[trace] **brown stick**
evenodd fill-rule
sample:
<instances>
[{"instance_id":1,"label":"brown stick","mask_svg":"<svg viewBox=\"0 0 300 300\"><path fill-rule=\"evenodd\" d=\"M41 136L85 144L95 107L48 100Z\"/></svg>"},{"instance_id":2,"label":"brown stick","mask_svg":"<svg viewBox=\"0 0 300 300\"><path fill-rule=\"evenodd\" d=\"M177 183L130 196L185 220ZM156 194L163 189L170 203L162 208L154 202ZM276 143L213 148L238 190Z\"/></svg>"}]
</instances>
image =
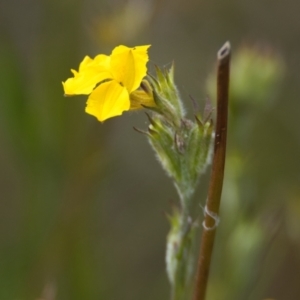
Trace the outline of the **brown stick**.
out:
<instances>
[{"instance_id":1,"label":"brown stick","mask_svg":"<svg viewBox=\"0 0 300 300\"><path fill-rule=\"evenodd\" d=\"M229 78L230 56L231 50L229 42L226 42L217 55L218 62L217 79L217 111L215 136L213 161L207 201L205 209L205 216L203 224L203 230L200 248L196 278L196 283L194 296L194 300L204 300L205 298L209 273L210 266L216 230L219 220L218 216L223 183L225 160L226 145L227 125L228 97L229 87Z\"/></svg>"}]
</instances>

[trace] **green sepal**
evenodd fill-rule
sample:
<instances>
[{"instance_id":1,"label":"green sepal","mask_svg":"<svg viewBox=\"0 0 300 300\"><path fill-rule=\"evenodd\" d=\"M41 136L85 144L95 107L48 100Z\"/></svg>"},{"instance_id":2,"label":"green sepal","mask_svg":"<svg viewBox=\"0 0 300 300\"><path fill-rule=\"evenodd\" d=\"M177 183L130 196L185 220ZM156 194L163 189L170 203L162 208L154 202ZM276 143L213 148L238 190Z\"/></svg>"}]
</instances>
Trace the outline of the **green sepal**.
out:
<instances>
[{"instance_id":1,"label":"green sepal","mask_svg":"<svg viewBox=\"0 0 300 300\"><path fill-rule=\"evenodd\" d=\"M180 162L177 151L175 147L174 140L174 135L170 127L165 125L159 118L157 115L155 118L151 119L151 124L148 129L150 134L149 139L150 143L154 149L160 162L169 175L175 179L175 181L181 181Z\"/></svg>"},{"instance_id":2,"label":"green sepal","mask_svg":"<svg viewBox=\"0 0 300 300\"><path fill-rule=\"evenodd\" d=\"M164 71L157 67L156 68L156 78L150 74L148 74L147 79L152 88L154 101L156 104L159 111L160 109L160 114L164 115L170 122L174 122L175 126L180 126L180 121L184 116L184 110L182 102L179 93L176 86L174 82L174 66L172 65L171 69L167 71L165 69Z\"/></svg>"}]
</instances>

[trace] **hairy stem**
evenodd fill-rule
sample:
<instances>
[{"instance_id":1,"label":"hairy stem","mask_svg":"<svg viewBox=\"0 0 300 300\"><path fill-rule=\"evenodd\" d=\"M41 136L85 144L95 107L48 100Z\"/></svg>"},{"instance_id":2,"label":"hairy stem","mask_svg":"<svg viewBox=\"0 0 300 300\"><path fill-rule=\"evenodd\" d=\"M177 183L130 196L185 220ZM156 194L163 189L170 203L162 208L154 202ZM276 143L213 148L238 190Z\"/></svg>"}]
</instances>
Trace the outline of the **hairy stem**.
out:
<instances>
[{"instance_id":1,"label":"hairy stem","mask_svg":"<svg viewBox=\"0 0 300 300\"><path fill-rule=\"evenodd\" d=\"M180 237L179 240L177 258L178 263L177 268L175 279L175 283L173 287L172 296L172 300L183 300L188 298L186 298L188 287L187 270L190 266L189 265L190 262L188 253L190 252L190 248L189 233L191 229L191 222L189 208L188 204L181 207L178 235ZM189 203L191 199L182 199L184 203Z\"/></svg>"},{"instance_id":2,"label":"hairy stem","mask_svg":"<svg viewBox=\"0 0 300 300\"><path fill-rule=\"evenodd\" d=\"M218 61L217 80L217 107L216 126L214 148L214 152L211 176L209 187L208 196L205 209L205 216L203 224L203 232L201 240L196 277L196 281L194 295L194 300L204 300L205 298L209 273L217 224L219 219L218 218L224 173L226 145L227 125L228 98L229 84L229 77L230 55L231 51L229 42L226 42L223 47L219 50L217 57Z\"/></svg>"}]
</instances>

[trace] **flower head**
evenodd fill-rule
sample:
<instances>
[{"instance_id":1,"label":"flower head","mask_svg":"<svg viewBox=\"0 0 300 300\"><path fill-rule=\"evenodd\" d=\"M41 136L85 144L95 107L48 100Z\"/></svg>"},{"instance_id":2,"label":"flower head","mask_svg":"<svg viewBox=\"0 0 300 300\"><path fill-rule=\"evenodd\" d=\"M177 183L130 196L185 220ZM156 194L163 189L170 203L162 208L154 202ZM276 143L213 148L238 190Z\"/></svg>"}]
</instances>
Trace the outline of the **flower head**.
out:
<instances>
[{"instance_id":1,"label":"flower head","mask_svg":"<svg viewBox=\"0 0 300 300\"><path fill-rule=\"evenodd\" d=\"M78 72L71 69L74 77L67 79L63 84L65 95L74 95L85 94L89 95L86 108L87 113L95 116L99 121L103 121L109 118L120 115L125 111L137 108L136 102L136 98L140 99L140 104L151 106L155 105L153 99L145 92L137 91L143 79L146 75L147 70L146 65L148 61L147 49L151 46L149 45L130 48L121 45L115 48L110 56L100 54L93 59L87 56L83 60L80 64ZM135 104L131 106L130 95L136 93Z\"/></svg>"}]
</instances>

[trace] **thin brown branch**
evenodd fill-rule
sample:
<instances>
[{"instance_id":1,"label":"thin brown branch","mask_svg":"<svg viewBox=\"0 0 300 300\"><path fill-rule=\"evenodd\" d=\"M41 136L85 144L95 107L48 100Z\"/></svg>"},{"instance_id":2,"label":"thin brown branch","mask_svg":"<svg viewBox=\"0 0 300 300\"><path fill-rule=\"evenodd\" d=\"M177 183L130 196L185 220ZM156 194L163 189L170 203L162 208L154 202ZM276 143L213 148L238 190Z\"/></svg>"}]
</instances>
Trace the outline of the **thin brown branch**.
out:
<instances>
[{"instance_id":1,"label":"thin brown branch","mask_svg":"<svg viewBox=\"0 0 300 300\"><path fill-rule=\"evenodd\" d=\"M203 224L203 230L200 247L196 277L194 300L204 300L205 298L213 248L215 238L215 234L219 219L218 215L219 211L221 195L223 183L225 160L227 128L228 96L229 88L229 76L230 58L231 50L229 42L226 42L223 47L219 50L217 57L218 61L217 80L217 109L216 124L214 148L214 152L211 176L209 187L208 196L205 209L205 216Z\"/></svg>"}]
</instances>

